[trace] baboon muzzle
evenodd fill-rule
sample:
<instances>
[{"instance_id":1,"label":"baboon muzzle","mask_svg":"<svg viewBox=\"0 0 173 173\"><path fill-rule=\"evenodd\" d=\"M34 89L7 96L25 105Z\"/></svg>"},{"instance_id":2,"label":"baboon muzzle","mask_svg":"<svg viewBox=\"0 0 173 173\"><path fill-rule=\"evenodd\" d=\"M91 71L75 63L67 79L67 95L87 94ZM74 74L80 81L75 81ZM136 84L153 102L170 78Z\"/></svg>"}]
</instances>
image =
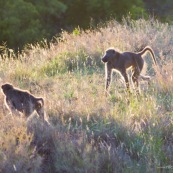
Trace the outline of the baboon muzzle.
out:
<instances>
[{"instance_id":1,"label":"baboon muzzle","mask_svg":"<svg viewBox=\"0 0 173 173\"><path fill-rule=\"evenodd\" d=\"M106 63L107 61L107 57L105 56L101 59L102 61L102 62Z\"/></svg>"}]
</instances>

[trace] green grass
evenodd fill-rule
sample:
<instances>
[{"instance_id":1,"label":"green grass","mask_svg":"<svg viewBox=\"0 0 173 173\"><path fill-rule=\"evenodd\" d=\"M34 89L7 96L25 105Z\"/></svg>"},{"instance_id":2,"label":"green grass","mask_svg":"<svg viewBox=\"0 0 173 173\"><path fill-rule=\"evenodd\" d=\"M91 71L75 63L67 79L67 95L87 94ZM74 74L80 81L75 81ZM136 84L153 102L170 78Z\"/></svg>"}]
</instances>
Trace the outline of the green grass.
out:
<instances>
[{"instance_id":1,"label":"green grass","mask_svg":"<svg viewBox=\"0 0 173 173\"><path fill-rule=\"evenodd\" d=\"M14 86L30 90L34 95L43 97L45 101L45 111L50 125L40 123L39 117L34 114L27 120L23 117L17 117L9 115L3 104L3 96L1 93L0 100L1 104L0 111L0 172L14 172L23 173L27 172L38 173L57 172L82 173L86 172L101 173L117 173L121 172L125 173L152 172L171 172L173 164L172 162L173 158L172 144L173 138L173 117L172 110L173 88L172 76L173 72L172 55L173 55L172 46L172 26L155 21L146 21L142 19L137 21L126 19L121 25L115 21L111 21L106 24L100 26L94 30L83 31L79 29L75 29L72 33L62 32L61 38L57 38L56 43L50 43L50 47L48 47L46 41L40 45L38 44L28 46L21 54L16 55L6 48L1 59L0 70L0 83L11 82ZM114 74L110 90L110 96L105 97L104 90L105 81L104 72L104 65L101 61L101 58L108 47L114 47L118 50L123 51L138 51L147 45L151 46L156 54L156 58L159 68L153 67L152 63L148 54L144 57L148 65L144 70L142 74L146 73L152 76L152 80L150 86L145 82L141 81L141 95L137 98L134 92L129 96L125 91L125 85L119 74Z\"/></svg>"}]
</instances>

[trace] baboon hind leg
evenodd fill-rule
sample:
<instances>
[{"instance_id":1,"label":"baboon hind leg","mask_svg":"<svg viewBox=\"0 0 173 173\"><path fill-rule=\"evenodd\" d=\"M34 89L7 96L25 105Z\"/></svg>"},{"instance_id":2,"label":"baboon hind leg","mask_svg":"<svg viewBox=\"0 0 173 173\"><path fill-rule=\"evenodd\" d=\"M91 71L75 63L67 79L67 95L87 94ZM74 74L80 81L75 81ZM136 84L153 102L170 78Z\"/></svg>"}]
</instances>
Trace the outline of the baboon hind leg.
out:
<instances>
[{"instance_id":1,"label":"baboon hind leg","mask_svg":"<svg viewBox=\"0 0 173 173\"><path fill-rule=\"evenodd\" d=\"M121 73L125 80L127 91L130 92L130 87L129 83L128 76L125 70L121 72Z\"/></svg>"},{"instance_id":2,"label":"baboon hind leg","mask_svg":"<svg viewBox=\"0 0 173 173\"><path fill-rule=\"evenodd\" d=\"M138 95L140 93L139 90L139 84L138 79L139 81L140 70L138 69L136 69L132 71L134 71L134 72L132 76L132 79L135 89Z\"/></svg>"}]
</instances>

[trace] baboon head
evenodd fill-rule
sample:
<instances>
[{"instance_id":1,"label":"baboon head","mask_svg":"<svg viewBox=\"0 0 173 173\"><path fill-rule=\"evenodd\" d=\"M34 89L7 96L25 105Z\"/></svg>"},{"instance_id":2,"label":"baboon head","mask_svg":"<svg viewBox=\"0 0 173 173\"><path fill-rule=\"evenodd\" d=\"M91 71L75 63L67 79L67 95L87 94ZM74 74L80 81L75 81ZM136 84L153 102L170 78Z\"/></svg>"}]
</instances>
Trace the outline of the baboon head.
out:
<instances>
[{"instance_id":1,"label":"baboon head","mask_svg":"<svg viewBox=\"0 0 173 173\"><path fill-rule=\"evenodd\" d=\"M113 61L114 60L115 60L119 53L117 52L112 48L111 48L107 50L106 51L106 52L102 59L102 60L104 63Z\"/></svg>"},{"instance_id":2,"label":"baboon head","mask_svg":"<svg viewBox=\"0 0 173 173\"><path fill-rule=\"evenodd\" d=\"M41 98L37 98L35 105L35 109L39 115L42 120L44 120L44 100Z\"/></svg>"},{"instance_id":3,"label":"baboon head","mask_svg":"<svg viewBox=\"0 0 173 173\"><path fill-rule=\"evenodd\" d=\"M13 85L6 83L7 84L3 84L1 87L4 94L6 94L9 90L13 89Z\"/></svg>"}]
</instances>

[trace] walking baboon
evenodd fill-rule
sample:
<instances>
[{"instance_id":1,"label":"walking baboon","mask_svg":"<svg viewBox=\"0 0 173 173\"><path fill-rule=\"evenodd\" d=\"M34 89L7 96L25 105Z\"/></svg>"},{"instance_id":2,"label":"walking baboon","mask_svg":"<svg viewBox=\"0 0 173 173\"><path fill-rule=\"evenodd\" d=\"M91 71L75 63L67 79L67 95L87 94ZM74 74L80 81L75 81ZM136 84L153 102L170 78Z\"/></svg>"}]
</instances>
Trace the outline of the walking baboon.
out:
<instances>
[{"instance_id":1,"label":"walking baboon","mask_svg":"<svg viewBox=\"0 0 173 173\"><path fill-rule=\"evenodd\" d=\"M154 62L156 66L156 61L154 53L152 49L148 46L147 45L141 52L135 53L129 52L125 52L121 53L112 48L108 49L102 59L102 60L105 64L106 82L106 93L108 92L108 88L110 84L112 75L112 70L114 69L119 71L123 77L124 77L127 89L129 92L129 82L127 74L127 69L131 67L132 69L133 74L132 75L132 80L136 87L138 88L138 78L140 75L142 79L145 80L150 80L150 78L149 76L145 76L140 74L143 68L144 62L142 55L147 51L149 51L151 54ZM137 92L139 92L138 89Z\"/></svg>"},{"instance_id":2,"label":"walking baboon","mask_svg":"<svg viewBox=\"0 0 173 173\"><path fill-rule=\"evenodd\" d=\"M38 98L34 96L30 93L27 91L26 91L13 87L13 85L6 83L1 86L2 90L3 93L5 97L4 96L4 101L7 108L10 112L16 115L20 115L20 113L22 113L27 117L29 117L34 111L35 110L43 121L44 119L44 102L43 98Z\"/></svg>"}]
</instances>

